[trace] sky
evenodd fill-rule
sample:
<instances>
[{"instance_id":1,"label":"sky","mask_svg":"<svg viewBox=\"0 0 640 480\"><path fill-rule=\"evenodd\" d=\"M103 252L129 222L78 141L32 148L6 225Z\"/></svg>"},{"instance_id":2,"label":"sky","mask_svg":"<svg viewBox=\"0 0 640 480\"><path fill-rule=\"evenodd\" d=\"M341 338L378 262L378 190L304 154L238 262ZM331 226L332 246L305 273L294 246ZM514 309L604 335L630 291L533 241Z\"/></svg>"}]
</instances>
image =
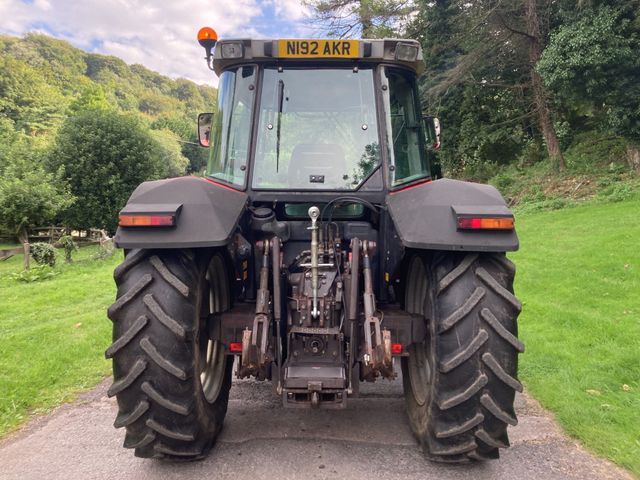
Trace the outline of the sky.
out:
<instances>
[{"instance_id":1,"label":"sky","mask_svg":"<svg viewBox=\"0 0 640 480\"><path fill-rule=\"evenodd\" d=\"M196 41L197 30L204 26L214 27L220 38L288 38L314 36L308 21L310 11L297 0L110 0L0 0L0 33L21 36L28 32L39 32L64 40L85 51L116 56L131 64L138 63L172 78L184 77L202 84L217 85L217 78L206 66L203 50Z\"/></svg>"}]
</instances>

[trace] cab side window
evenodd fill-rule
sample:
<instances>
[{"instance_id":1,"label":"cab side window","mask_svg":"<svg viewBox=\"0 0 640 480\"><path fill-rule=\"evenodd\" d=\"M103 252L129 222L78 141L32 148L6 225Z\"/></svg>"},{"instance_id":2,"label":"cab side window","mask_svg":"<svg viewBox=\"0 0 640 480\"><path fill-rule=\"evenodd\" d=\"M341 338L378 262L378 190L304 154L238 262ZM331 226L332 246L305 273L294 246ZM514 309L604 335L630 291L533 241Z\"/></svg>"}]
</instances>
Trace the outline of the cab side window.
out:
<instances>
[{"instance_id":1,"label":"cab side window","mask_svg":"<svg viewBox=\"0 0 640 480\"><path fill-rule=\"evenodd\" d=\"M214 111L211 135L213 146L208 168L208 175L233 184L243 186L245 182L245 175L247 167L255 82L255 66L244 66L234 70L226 71L221 75L218 90L218 104Z\"/></svg>"},{"instance_id":2,"label":"cab side window","mask_svg":"<svg viewBox=\"0 0 640 480\"><path fill-rule=\"evenodd\" d=\"M389 149L390 169L389 167L390 185L394 186L413 181L430 175L425 149L424 132L416 86L411 76L400 70L385 69L382 83L388 87L384 92L384 105L387 115L387 142Z\"/></svg>"}]
</instances>

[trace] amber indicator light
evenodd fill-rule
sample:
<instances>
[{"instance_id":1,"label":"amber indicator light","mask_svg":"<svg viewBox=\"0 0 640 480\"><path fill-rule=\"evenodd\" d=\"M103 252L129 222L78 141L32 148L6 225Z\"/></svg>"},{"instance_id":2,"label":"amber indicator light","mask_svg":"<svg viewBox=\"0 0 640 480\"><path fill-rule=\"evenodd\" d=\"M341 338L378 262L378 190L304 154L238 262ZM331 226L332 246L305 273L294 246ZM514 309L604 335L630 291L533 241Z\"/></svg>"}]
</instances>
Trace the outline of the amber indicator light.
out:
<instances>
[{"instance_id":1,"label":"amber indicator light","mask_svg":"<svg viewBox=\"0 0 640 480\"><path fill-rule=\"evenodd\" d=\"M175 226L175 215L119 215L119 226L126 227L158 227Z\"/></svg>"}]
</instances>

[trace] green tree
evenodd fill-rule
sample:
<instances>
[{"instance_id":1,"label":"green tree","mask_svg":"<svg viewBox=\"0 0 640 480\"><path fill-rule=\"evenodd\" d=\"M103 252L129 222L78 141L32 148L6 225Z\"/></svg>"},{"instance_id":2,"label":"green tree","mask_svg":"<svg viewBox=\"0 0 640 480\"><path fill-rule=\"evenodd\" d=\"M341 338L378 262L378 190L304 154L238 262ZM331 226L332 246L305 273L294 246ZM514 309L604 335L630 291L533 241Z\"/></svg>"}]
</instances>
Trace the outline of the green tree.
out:
<instances>
[{"instance_id":1,"label":"green tree","mask_svg":"<svg viewBox=\"0 0 640 480\"><path fill-rule=\"evenodd\" d=\"M182 154L188 159L189 163L187 169L187 173L202 173L207 163L209 150L199 146L197 142L197 131L196 120L180 115L175 115L168 117L162 117L152 122L151 128L157 130L168 129L176 135L176 140L181 146Z\"/></svg>"},{"instance_id":2,"label":"green tree","mask_svg":"<svg viewBox=\"0 0 640 480\"><path fill-rule=\"evenodd\" d=\"M555 32L538 65L538 70L549 87L573 114L589 122L590 127L607 132L612 135L624 137L636 150L640 142L640 59L640 19L637 2L622 2L616 6L602 5L596 8L586 8L572 15L572 21L562 24Z\"/></svg>"},{"instance_id":3,"label":"green tree","mask_svg":"<svg viewBox=\"0 0 640 480\"><path fill-rule=\"evenodd\" d=\"M54 148L49 157L49 164L52 169L64 168L65 177L73 194L77 197L77 202L64 212L63 219L66 224L75 228L104 228L111 232L115 232L118 211L125 205L128 198L135 188L144 181L159 178L162 174L164 169L156 155L158 147L148 130L137 118L120 114L109 110L88 110L68 118L59 132Z\"/></svg>"},{"instance_id":4,"label":"green tree","mask_svg":"<svg viewBox=\"0 0 640 480\"><path fill-rule=\"evenodd\" d=\"M21 140L21 135L16 132L14 128L14 122L7 118L0 115L0 175L4 173L4 169L9 165L10 161L19 149L22 143Z\"/></svg>"},{"instance_id":5,"label":"green tree","mask_svg":"<svg viewBox=\"0 0 640 480\"><path fill-rule=\"evenodd\" d=\"M68 42L37 33L27 33L24 37L10 46L7 51L15 58L26 63L38 71L40 76L49 84L66 93L73 93L76 82L84 75L86 68L85 59L86 53L72 46Z\"/></svg>"},{"instance_id":6,"label":"green tree","mask_svg":"<svg viewBox=\"0 0 640 480\"><path fill-rule=\"evenodd\" d=\"M183 78L179 78L175 80L175 87L171 92L172 96L184 103L187 111L192 111L196 110L204 104L204 99L201 94L200 90L196 84Z\"/></svg>"},{"instance_id":7,"label":"green tree","mask_svg":"<svg viewBox=\"0 0 640 480\"><path fill-rule=\"evenodd\" d=\"M0 226L18 237L21 242L26 242L29 227L44 226L53 222L59 213L73 204L74 198L62 178L62 172L55 174L45 171L41 159L31 155L24 155L29 151L26 138L16 133L9 148L2 153L3 157L0 163ZM2 137L7 138L6 132Z\"/></svg>"},{"instance_id":8,"label":"green tree","mask_svg":"<svg viewBox=\"0 0 640 480\"><path fill-rule=\"evenodd\" d=\"M459 41L461 32L458 31L459 24L456 20L460 10L456 0L443 0L429 1L419 1L417 14L409 25L406 36L421 40L426 68L425 74L419 79L422 96L423 110L440 118L444 125L443 136L444 148L434 154L433 173L441 177L443 169L450 175L460 175L464 164L458 151L458 147L462 138L460 129L463 122L462 104L465 94L465 85L455 84L448 87L443 92L431 95L431 90L443 81L449 69L453 68L464 51Z\"/></svg>"},{"instance_id":9,"label":"green tree","mask_svg":"<svg viewBox=\"0 0 640 480\"><path fill-rule=\"evenodd\" d=\"M549 25L541 14L554 6L549 0L494 0L464 3L452 0L433 1L420 2L420 12L412 26L415 33L421 32L426 55L428 79L425 83L425 103L443 117L445 150L440 156L449 173L462 174L474 170L482 163L489 165L505 164L516 160L526 145L537 144L537 139L544 138L548 155L560 169L564 167L564 160L553 122L557 116L554 107L535 67L542 49L547 42Z\"/></svg>"},{"instance_id":10,"label":"green tree","mask_svg":"<svg viewBox=\"0 0 640 480\"><path fill-rule=\"evenodd\" d=\"M58 89L48 83L39 71L25 63L10 56L0 56L0 116L4 116L14 121L16 128L32 134L40 134L51 129L60 123L62 116L60 112L65 110L66 104L65 98Z\"/></svg>"},{"instance_id":11,"label":"green tree","mask_svg":"<svg viewBox=\"0 0 640 480\"><path fill-rule=\"evenodd\" d=\"M69 106L69 114L74 115L82 111L95 110L108 110L113 108L109 103L106 97L103 87L93 83L87 83L83 88L80 94Z\"/></svg>"},{"instance_id":12,"label":"green tree","mask_svg":"<svg viewBox=\"0 0 640 480\"><path fill-rule=\"evenodd\" d=\"M304 3L311 8L314 16L314 23L319 22L329 35L344 38L350 37L375 38L392 37L398 30L402 30L411 14L417 10L415 2L408 0L308 0Z\"/></svg>"},{"instance_id":13,"label":"green tree","mask_svg":"<svg viewBox=\"0 0 640 480\"><path fill-rule=\"evenodd\" d=\"M183 155L180 143L177 135L170 130L166 129L160 130L151 130L150 133L155 143L155 150L153 153L160 165L162 177L175 177L184 175L189 164L189 159Z\"/></svg>"}]
</instances>

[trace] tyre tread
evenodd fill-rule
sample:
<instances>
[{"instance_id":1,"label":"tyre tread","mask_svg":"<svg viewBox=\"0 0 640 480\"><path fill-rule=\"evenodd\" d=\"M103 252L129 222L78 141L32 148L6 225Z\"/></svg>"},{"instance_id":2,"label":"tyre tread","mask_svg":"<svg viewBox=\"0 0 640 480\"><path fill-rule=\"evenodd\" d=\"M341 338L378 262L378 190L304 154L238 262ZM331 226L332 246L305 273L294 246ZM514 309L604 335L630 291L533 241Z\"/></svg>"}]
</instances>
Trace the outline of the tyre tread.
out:
<instances>
[{"instance_id":1,"label":"tyre tread","mask_svg":"<svg viewBox=\"0 0 640 480\"><path fill-rule=\"evenodd\" d=\"M158 453L175 457L188 457L192 458L200 456L203 452L200 450L178 450L167 445L162 443L158 443L154 445L154 450Z\"/></svg>"},{"instance_id":2,"label":"tyre tread","mask_svg":"<svg viewBox=\"0 0 640 480\"><path fill-rule=\"evenodd\" d=\"M190 411L188 407L172 401L163 395L157 390L148 382L148 381L144 381L141 386L141 389L149 398L157 403L163 407L177 414L185 416L189 415Z\"/></svg>"},{"instance_id":3,"label":"tyre tread","mask_svg":"<svg viewBox=\"0 0 640 480\"><path fill-rule=\"evenodd\" d=\"M133 268L137 265L148 256L148 251L140 249L136 249L129 252L126 256L122 263L115 268L113 276L115 281L118 283L121 281L125 274L129 272Z\"/></svg>"},{"instance_id":4,"label":"tyre tread","mask_svg":"<svg viewBox=\"0 0 640 480\"><path fill-rule=\"evenodd\" d=\"M462 262L441 279L438 284L437 290L437 294L440 295L460 277L465 274L478 257L477 253L465 257Z\"/></svg>"},{"instance_id":5,"label":"tyre tread","mask_svg":"<svg viewBox=\"0 0 640 480\"><path fill-rule=\"evenodd\" d=\"M181 380L185 380L187 377L187 373L177 365L166 358L161 354L153 344L148 337L144 337L140 342L141 349L160 367L167 372Z\"/></svg>"},{"instance_id":6,"label":"tyre tread","mask_svg":"<svg viewBox=\"0 0 640 480\"><path fill-rule=\"evenodd\" d=\"M522 308L522 305L512 292L510 292L505 288L492 276L488 272L485 268L479 267L476 271L476 275L490 288L498 295L510 304L515 309L520 312Z\"/></svg>"},{"instance_id":7,"label":"tyre tread","mask_svg":"<svg viewBox=\"0 0 640 480\"><path fill-rule=\"evenodd\" d=\"M115 303L110 306L108 310L108 316L111 320L115 320L115 314L121 309L128 303L132 301L148 284L152 282L153 278L150 274L145 274L125 293L117 299Z\"/></svg>"},{"instance_id":8,"label":"tyre tread","mask_svg":"<svg viewBox=\"0 0 640 480\"><path fill-rule=\"evenodd\" d=\"M446 373L452 370L466 361L482 347L489 337L488 333L484 329L480 329L477 335L464 347L451 355L440 363L440 372Z\"/></svg>"},{"instance_id":9,"label":"tyre tread","mask_svg":"<svg viewBox=\"0 0 640 480\"><path fill-rule=\"evenodd\" d=\"M104 354L113 360L114 381L107 393L117 397L119 411L113 425L126 428L124 447L134 449L138 458L165 458L182 461L203 458L221 429L227 406L232 371L231 364L227 363L219 397L212 404L208 404L198 380L200 364L198 354L200 321L198 307L203 289L211 287L205 283L205 265L209 265L212 255L226 255L222 248L219 253L202 250L196 253L182 250L160 251L131 250L114 272L118 291L117 299L108 310L109 317L113 322L113 341Z\"/></svg>"},{"instance_id":10,"label":"tyre tread","mask_svg":"<svg viewBox=\"0 0 640 480\"><path fill-rule=\"evenodd\" d=\"M121 378L113 382L113 383L107 392L108 397L112 397L120 393L132 385L141 374L143 373L147 366L147 362L142 359L138 359L134 364L130 370Z\"/></svg>"},{"instance_id":11,"label":"tyre tread","mask_svg":"<svg viewBox=\"0 0 640 480\"><path fill-rule=\"evenodd\" d=\"M142 439L137 440L131 435L127 433L124 443L124 448L135 449L142 448L152 443L156 438L155 433L149 431L145 433Z\"/></svg>"},{"instance_id":12,"label":"tyre tread","mask_svg":"<svg viewBox=\"0 0 640 480\"><path fill-rule=\"evenodd\" d=\"M161 259L156 255L155 255L150 258L150 262L167 283L179 292L183 297L188 298L189 294L189 287L182 282L179 278L172 273Z\"/></svg>"},{"instance_id":13,"label":"tyre tread","mask_svg":"<svg viewBox=\"0 0 640 480\"><path fill-rule=\"evenodd\" d=\"M186 337L185 329L181 324L166 313L155 299L152 293L144 296L143 301L145 305L157 320L176 335L182 339Z\"/></svg>"},{"instance_id":14,"label":"tyre tread","mask_svg":"<svg viewBox=\"0 0 640 480\"><path fill-rule=\"evenodd\" d=\"M512 346L518 353L524 353L525 347L523 343L514 335L505 328L488 308L481 309L480 315L485 322L492 327L495 332Z\"/></svg>"},{"instance_id":15,"label":"tyre tread","mask_svg":"<svg viewBox=\"0 0 640 480\"><path fill-rule=\"evenodd\" d=\"M195 435L192 433L186 433L177 431L170 428L159 423L152 418L148 418L145 423L149 428L162 435L171 439L187 442L195 441Z\"/></svg>"},{"instance_id":16,"label":"tyre tread","mask_svg":"<svg viewBox=\"0 0 640 480\"><path fill-rule=\"evenodd\" d=\"M515 392L522 392L523 387L517 378L517 354L524 352L524 346L517 336L516 320L523 306L513 293L514 264L503 254L485 253L437 253L421 254L419 258L429 266L424 271L434 288L430 291L432 310L425 310L425 317L435 319L430 331L431 344L431 369L430 400L419 404L414 397L407 404L411 411L412 429L421 441L427 457L433 460L457 463L498 458L500 449L509 447L507 426L518 424L512 408ZM412 381L406 380L405 391L413 389ZM411 371L403 365L403 375Z\"/></svg>"},{"instance_id":17,"label":"tyre tread","mask_svg":"<svg viewBox=\"0 0 640 480\"><path fill-rule=\"evenodd\" d=\"M481 287L477 287L471 295L466 299L465 303L453 312L444 320L440 324L438 333L443 333L451 329L455 325L470 314L473 309L475 308L485 295L485 289Z\"/></svg>"},{"instance_id":18,"label":"tyre tread","mask_svg":"<svg viewBox=\"0 0 640 480\"><path fill-rule=\"evenodd\" d=\"M484 393L480 398L480 402L490 413L501 421L510 425L515 426L517 425L517 418L509 414L506 410L502 409L488 393Z\"/></svg>"},{"instance_id":19,"label":"tyre tread","mask_svg":"<svg viewBox=\"0 0 640 480\"><path fill-rule=\"evenodd\" d=\"M436 437L440 439L453 437L467 432L479 424L483 422L485 416L481 413L476 413L474 417L462 423L455 425L447 430L436 430L435 433Z\"/></svg>"},{"instance_id":20,"label":"tyre tread","mask_svg":"<svg viewBox=\"0 0 640 480\"><path fill-rule=\"evenodd\" d=\"M148 410L150 406L148 402L142 399L138 404L130 413L125 414L119 413L114 422L114 428L121 428L131 424L135 422L139 418Z\"/></svg>"},{"instance_id":21,"label":"tyre tread","mask_svg":"<svg viewBox=\"0 0 640 480\"><path fill-rule=\"evenodd\" d=\"M441 410L447 410L457 406L468 400L480 391L488 382L488 378L485 374L481 373L473 382L461 391L454 392L450 395L445 396L438 401L438 405Z\"/></svg>"},{"instance_id":22,"label":"tyre tread","mask_svg":"<svg viewBox=\"0 0 640 480\"><path fill-rule=\"evenodd\" d=\"M510 443L506 442L506 443L498 439L493 437L487 433L484 429L480 428L480 429L476 430L475 435L478 439L490 446L497 448L508 448Z\"/></svg>"},{"instance_id":23,"label":"tyre tread","mask_svg":"<svg viewBox=\"0 0 640 480\"><path fill-rule=\"evenodd\" d=\"M141 315L131 326L131 327L117 339L113 342L111 346L105 351L105 356L107 359L111 358L120 350L133 340L138 333L145 327L148 322L148 318L144 315Z\"/></svg>"},{"instance_id":24,"label":"tyre tread","mask_svg":"<svg viewBox=\"0 0 640 480\"><path fill-rule=\"evenodd\" d=\"M510 375L506 372L495 358L490 352L487 352L482 355L482 360L497 377L508 386L513 389L521 393L523 390L522 384L516 379Z\"/></svg>"}]
</instances>

